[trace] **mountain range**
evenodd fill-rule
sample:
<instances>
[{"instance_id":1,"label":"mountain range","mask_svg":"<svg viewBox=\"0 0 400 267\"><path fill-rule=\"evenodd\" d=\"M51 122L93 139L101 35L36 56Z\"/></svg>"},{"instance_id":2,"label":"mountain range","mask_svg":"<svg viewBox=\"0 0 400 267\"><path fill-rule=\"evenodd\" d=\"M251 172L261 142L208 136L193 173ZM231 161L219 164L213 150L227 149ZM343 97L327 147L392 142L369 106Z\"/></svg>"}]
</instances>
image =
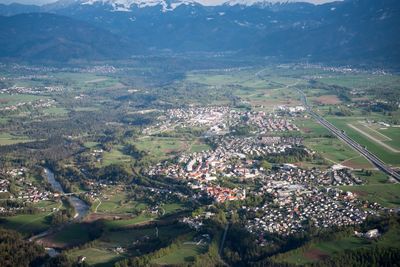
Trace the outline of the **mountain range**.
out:
<instances>
[{"instance_id":1,"label":"mountain range","mask_svg":"<svg viewBox=\"0 0 400 267\"><path fill-rule=\"evenodd\" d=\"M163 0L61 0L54 3L42 6L14 4L8 5L0 5L0 58L12 60L43 60L66 61L74 59L113 59L162 52L180 53L195 52L228 52L239 55L276 58L286 60L298 60L305 59L317 62L351 63L355 62L399 65L400 61L400 0L348 0L318 5L293 1L286 1L279 3L233 0L217 6L205 6L193 1Z\"/></svg>"}]
</instances>

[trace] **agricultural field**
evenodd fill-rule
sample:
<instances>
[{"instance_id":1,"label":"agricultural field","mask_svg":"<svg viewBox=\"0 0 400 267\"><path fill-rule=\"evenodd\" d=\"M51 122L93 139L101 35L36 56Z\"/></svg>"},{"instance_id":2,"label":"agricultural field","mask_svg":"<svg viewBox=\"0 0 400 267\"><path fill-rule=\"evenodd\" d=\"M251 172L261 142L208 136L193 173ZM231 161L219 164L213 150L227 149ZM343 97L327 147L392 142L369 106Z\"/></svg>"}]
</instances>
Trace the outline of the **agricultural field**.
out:
<instances>
[{"instance_id":1,"label":"agricultural field","mask_svg":"<svg viewBox=\"0 0 400 267\"><path fill-rule=\"evenodd\" d=\"M167 137L149 136L145 137L139 138L132 142L138 149L147 152L146 159L157 162L163 160L170 158L180 153L188 151L193 152L199 152L204 150L208 150L210 147L197 138L181 137Z\"/></svg>"},{"instance_id":2,"label":"agricultural field","mask_svg":"<svg viewBox=\"0 0 400 267\"><path fill-rule=\"evenodd\" d=\"M336 117L327 117L328 120L340 129L344 130L347 134L349 136L362 145L366 146L368 150L375 154L382 160L386 163L395 166L400 166L400 151L396 150L398 149L383 141L378 140L376 137L383 138L382 134L379 131L378 133L370 129L365 130L365 126L361 129L357 129L357 122L363 118L353 117L348 118L346 117L342 118ZM398 136L392 134L395 139L396 137L396 141L400 141L396 136Z\"/></svg>"},{"instance_id":3,"label":"agricultural field","mask_svg":"<svg viewBox=\"0 0 400 267\"><path fill-rule=\"evenodd\" d=\"M26 236L30 236L44 231L50 227L47 217L49 214L49 212L41 212L43 213L31 214L23 214L12 216L4 217L0 217L0 226L9 229L15 230Z\"/></svg>"},{"instance_id":4,"label":"agricultural field","mask_svg":"<svg viewBox=\"0 0 400 267\"><path fill-rule=\"evenodd\" d=\"M112 192L108 192L106 191L101 199L101 203L95 204L97 208L97 213L109 213L118 214L131 213L134 211L139 211L144 209L148 206L144 203L134 202L133 200L129 199L125 192L118 192L120 191Z\"/></svg>"},{"instance_id":5,"label":"agricultural field","mask_svg":"<svg viewBox=\"0 0 400 267\"><path fill-rule=\"evenodd\" d=\"M151 262L154 264L164 266L166 265L189 264L194 261L195 256L199 255L205 252L206 250L206 246L204 245L188 244L182 244L182 245L166 255L156 259Z\"/></svg>"},{"instance_id":6,"label":"agricultural field","mask_svg":"<svg viewBox=\"0 0 400 267\"><path fill-rule=\"evenodd\" d=\"M143 214L135 217L131 219L110 220L105 221L105 224L106 228L110 229L125 228L131 227L137 225L146 223L152 221L156 219L156 216L154 215Z\"/></svg>"},{"instance_id":7,"label":"agricultural field","mask_svg":"<svg viewBox=\"0 0 400 267\"><path fill-rule=\"evenodd\" d=\"M28 138L23 136L18 136L12 135L8 133L1 133L0 136L0 146L3 145L9 145L21 143L24 143L32 141Z\"/></svg>"},{"instance_id":8,"label":"agricultural field","mask_svg":"<svg viewBox=\"0 0 400 267\"><path fill-rule=\"evenodd\" d=\"M121 228L110 231L105 231L101 236L101 237L95 240L90 248L79 249L71 249L66 252L67 256L76 260L80 256L85 256L87 259L87 263L97 266L113 266L115 262L127 257L137 255L138 251L134 249L128 249L121 253L121 252L116 251L116 248L130 248L132 245L137 243L138 245L150 243L156 240L170 240L175 238L178 236L187 232L187 228L183 228L173 225L155 227L155 226L126 229Z\"/></svg>"},{"instance_id":9,"label":"agricultural field","mask_svg":"<svg viewBox=\"0 0 400 267\"><path fill-rule=\"evenodd\" d=\"M339 188L346 191L350 191L356 194L360 199L378 203L385 207L392 208L400 206L400 184L394 184L390 182L388 176L379 171L371 171L371 173L367 175L365 172L357 171L354 174L366 181L366 185L354 186L343 186Z\"/></svg>"},{"instance_id":10,"label":"agricultural field","mask_svg":"<svg viewBox=\"0 0 400 267\"><path fill-rule=\"evenodd\" d=\"M332 85L336 85L345 87L359 89L364 89L362 90L368 89L372 90L382 88L387 88L400 89L400 76L396 75L373 75L369 73L367 74L362 73L358 74L343 74L327 75L317 80L319 81L328 84Z\"/></svg>"},{"instance_id":11,"label":"agricultural field","mask_svg":"<svg viewBox=\"0 0 400 267\"><path fill-rule=\"evenodd\" d=\"M108 267L114 266L114 263L124 258L125 255L121 255L115 252L110 249L106 249L94 247L88 247L90 248L79 249L68 251L67 255L71 260L76 261L77 261L79 257L83 256L87 257L86 258L85 262L91 266L102 267Z\"/></svg>"}]
</instances>

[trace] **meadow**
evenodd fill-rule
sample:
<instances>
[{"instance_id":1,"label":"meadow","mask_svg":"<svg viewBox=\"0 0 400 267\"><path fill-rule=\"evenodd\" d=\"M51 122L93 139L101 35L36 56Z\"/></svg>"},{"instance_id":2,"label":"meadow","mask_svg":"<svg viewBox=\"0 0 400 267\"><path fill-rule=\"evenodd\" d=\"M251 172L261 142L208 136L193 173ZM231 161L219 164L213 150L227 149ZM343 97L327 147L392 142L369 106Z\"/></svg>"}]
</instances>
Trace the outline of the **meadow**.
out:
<instances>
[{"instance_id":1,"label":"meadow","mask_svg":"<svg viewBox=\"0 0 400 267\"><path fill-rule=\"evenodd\" d=\"M382 160L386 163L395 166L400 166L400 153L396 153L384 147L378 143L364 135L350 126L348 125L351 124L357 123L357 121L361 119L357 117L349 117L351 118L346 117L340 118L342 117L327 117L327 119L337 127L345 131L348 136L352 138L357 142L364 146L366 146L368 150L375 154ZM396 141L400 142L400 138L396 137Z\"/></svg>"}]
</instances>

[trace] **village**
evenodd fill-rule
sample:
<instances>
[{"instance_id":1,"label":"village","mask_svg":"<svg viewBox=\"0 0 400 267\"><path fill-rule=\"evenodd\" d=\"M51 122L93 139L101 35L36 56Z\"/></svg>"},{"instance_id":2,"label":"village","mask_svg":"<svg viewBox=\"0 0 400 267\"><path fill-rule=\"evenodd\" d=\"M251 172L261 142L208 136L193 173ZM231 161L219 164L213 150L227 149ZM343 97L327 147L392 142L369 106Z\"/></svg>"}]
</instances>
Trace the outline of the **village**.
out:
<instances>
[{"instance_id":1,"label":"village","mask_svg":"<svg viewBox=\"0 0 400 267\"><path fill-rule=\"evenodd\" d=\"M248 231L259 236L259 244L266 245L264 238L266 233L289 235L305 231L311 227L322 228L362 224L369 215L376 215L381 208L378 204L361 202L354 193L341 191L338 186L361 185L365 181L354 175L347 167L335 165L328 169L303 169L291 164L277 164L272 168L265 169L259 161L269 156L285 155L292 149L299 149L304 155L312 156L315 152L304 146L302 137L278 135L283 132L288 133L298 131L297 126L291 122L290 117L295 117L304 112L304 107L287 108L283 106L276 109L276 113L268 114L261 112L241 112L220 108L190 109L186 110L180 109L171 110L166 122L169 126L178 124L182 127L207 127L207 140L213 149L192 153L184 153L173 160L158 163L148 170L148 176L163 176L186 181L188 186L198 193L192 196L196 199L206 195L217 203L245 200L247 195L258 196L265 200L260 205L250 206L243 205L238 211L245 219L243 223ZM186 217L181 221L196 229L201 229L203 220L213 215L205 214L194 217ZM251 180L256 186L248 187L243 186L227 187L220 184L225 179L233 179L237 181ZM250 131L238 135L236 130L249 125Z\"/></svg>"},{"instance_id":2,"label":"village","mask_svg":"<svg viewBox=\"0 0 400 267\"><path fill-rule=\"evenodd\" d=\"M47 200L54 199L55 195L52 192L32 183L32 181L27 178L27 168L17 168L15 169L11 169L4 172L0 173L0 193L2 193L2 200L8 200L8 204L0 206L0 213L5 214L20 212L24 210L27 205L41 201L45 201Z\"/></svg>"}]
</instances>

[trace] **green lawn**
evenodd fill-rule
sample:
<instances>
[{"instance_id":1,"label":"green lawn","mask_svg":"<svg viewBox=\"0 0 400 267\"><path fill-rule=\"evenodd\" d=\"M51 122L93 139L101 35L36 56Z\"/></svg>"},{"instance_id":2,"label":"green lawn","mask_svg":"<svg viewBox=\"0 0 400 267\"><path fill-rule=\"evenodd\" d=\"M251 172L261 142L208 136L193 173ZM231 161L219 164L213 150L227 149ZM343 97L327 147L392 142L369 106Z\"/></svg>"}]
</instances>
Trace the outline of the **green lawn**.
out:
<instances>
[{"instance_id":1,"label":"green lawn","mask_svg":"<svg viewBox=\"0 0 400 267\"><path fill-rule=\"evenodd\" d=\"M189 141L184 138L168 137L147 137L136 140L133 144L139 149L148 152L148 157L153 158L151 159L158 160L165 159L171 156L171 154L177 153L184 150L188 149L189 145Z\"/></svg>"},{"instance_id":2,"label":"green lawn","mask_svg":"<svg viewBox=\"0 0 400 267\"><path fill-rule=\"evenodd\" d=\"M121 152L122 147L120 146L116 146L109 152L105 151L104 153L103 151L103 159L102 164L103 166L107 166L112 164L116 164L130 162L132 161L132 158L130 156L126 155Z\"/></svg>"},{"instance_id":3,"label":"green lawn","mask_svg":"<svg viewBox=\"0 0 400 267\"><path fill-rule=\"evenodd\" d=\"M319 137L324 136L331 135L329 131L324 127L323 126L312 119L299 119L295 121L296 124L307 137Z\"/></svg>"},{"instance_id":4,"label":"green lawn","mask_svg":"<svg viewBox=\"0 0 400 267\"><path fill-rule=\"evenodd\" d=\"M171 253L168 254L162 257L156 259L151 262L156 264L163 265L170 265L186 263L187 264L193 261L195 257L196 256L201 254L205 252L206 248L202 245L184 244L178 248Z\"/></svg>"},{"instance_id":5,"label":"green lawn","mask_svg":"<svg viewBox=\"0 0 400 267\"><path fill-rule=\"evenodd\" d=\"M94 247L91 248L79 249L67 252L67 256L72 260L75 261L81 256L85 256L86 258L85 262L92 266L100 267L113 266L115 262L121 260L124 256L119 254L115 252L110 249L106 249Z\"/></svg>"},{"instance_id":6,"label":"green lawn","mask_svg":"<svg viewBox=\"0 0 400 267\"><path fill-rule=\"evenodd\" d=\"M144 203L136 202L131 200L127 198L126 194L121 192L122 193L112 195L109 199L105 200L102 200L101 204L102 205L98 206L97 212L112 213L130 213L134 211L135 210L142 210L146 208L148 206Z\"/></svg>"},{"instance_id":7,"label":"green lawn","mask_svg":"<svg viewBox=\"0 0 400 267\"><path fill-rule=\"evenodd\" d=\"M9 229L15 230L23 234L28 236L34 234L44 231L50 227L46 219L49 212L42 212L44 213L32 214L23 214L14 216L6 217L0 217L0 226Z\"/></svg>"},{"instance_id":8,"label":"green lawn","mask_svg":"<svg viewBox=\"0 0 400 267\"><path fill-rule=\"evenodd\" d=\"M109 220L105 222L106 227L110 229L115 228L122 228L131 226L142 223L151 221L155 219L155 216L147 215L140 215L136 217L131 219L117 220Z\"/></svg>"}]
</instances>

